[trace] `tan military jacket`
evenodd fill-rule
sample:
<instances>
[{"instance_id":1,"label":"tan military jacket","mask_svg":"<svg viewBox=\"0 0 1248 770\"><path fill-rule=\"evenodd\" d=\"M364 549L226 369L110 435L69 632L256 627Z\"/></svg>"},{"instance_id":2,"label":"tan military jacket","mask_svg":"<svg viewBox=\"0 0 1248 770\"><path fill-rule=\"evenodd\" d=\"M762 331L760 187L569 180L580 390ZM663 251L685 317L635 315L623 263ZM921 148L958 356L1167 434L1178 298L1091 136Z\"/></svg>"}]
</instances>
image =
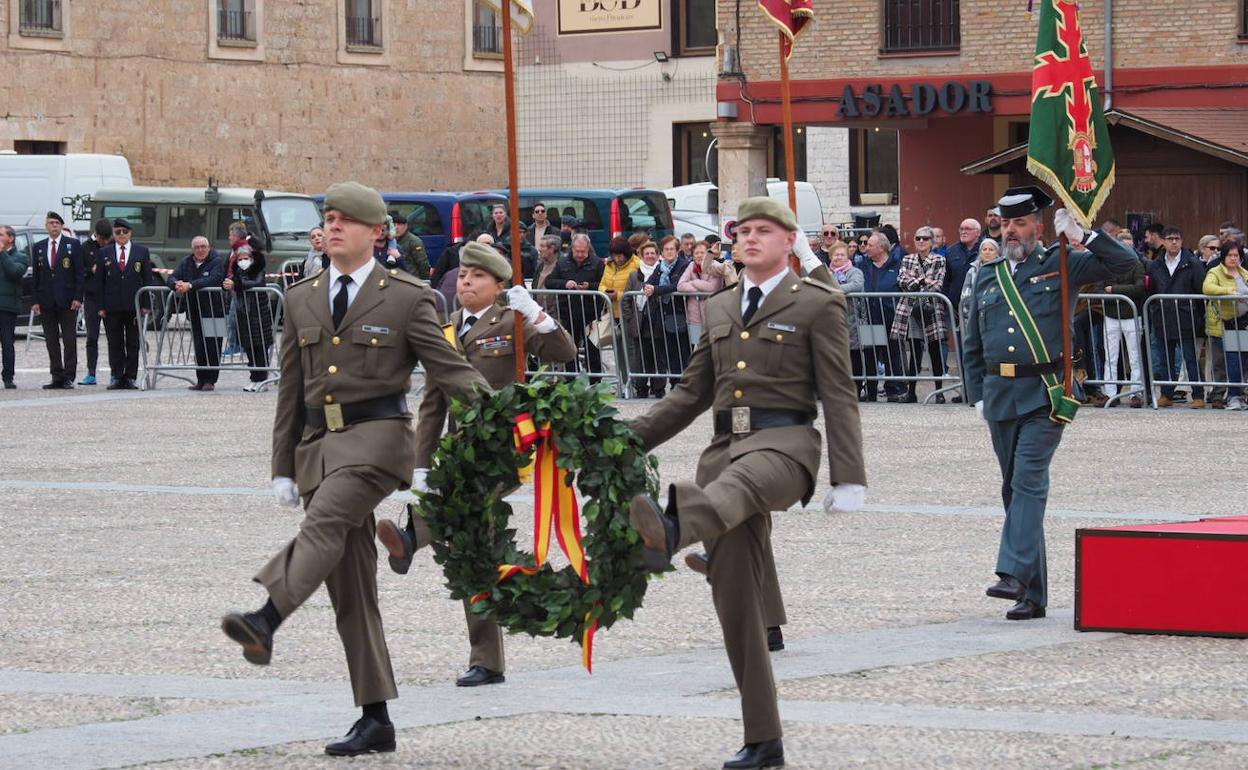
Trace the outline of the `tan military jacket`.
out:
<instances>
[{"instance_id":1,"label":"tan military jacket","mask_svg":"<svg viewBox=\"0 0 1248 770\"><path fill-rule=\"evenodd\" d=\"M704 333L678 386L633 424L648 450L676 435L709 407L717 411L743 407L803 410L814 417L820 404L823 408L831 483L866 484L857 398L850 363L844 293L816 280L800 278L791 272L765 299L746 327L742 321L742 282L707 299L704 311ZM737 458L760 449L777 450L802 464L809 472L812 486L802 497L809 500L820 464L820 434L811 426L790 426L763 430L742 436L716 436L700 460L699 477L712 477Z\"/></svg>"},{"instance_id":2,"label":"tan military jacket","mask_svg":"<svg viewBox=\"0 0 1248 770\"><path fill-rule=\"evenodd\" d=\"M360 422L336 433L305 425L305 408L362 401L409 391L411 372L418 362L424 365L428 382L460 398L470 398L475 388L489 389L485 380L444 337L436 314L432 290L413 276L376 265L357 294L339 328L332 327L327 271L289 286L286 295L284 328L281 347L281 375L273 436L272 475L293 477L303 495L313 491L325 476L344 466L369 465L390 473L408 487L415 464L415 436L409 416Z\"/></svg>"},{"instance_id":3,"label":"tan military jacket","mask_svg":"<svg viewBox=\"0 0 1248 770\"><path fill-rule=\"evenodd\" d=\"M457 337L458 346L471 366L483 375L491 387L497 389L515 381L515 312L499 304L485 310L461 340ZM450 400L440 387L426 387L419 409L416 431L416 467L429 468L449 410ZM578 352L570 335L561 327L544 335L525 323L525 352L545 363L561 363L573 360ZM462 325L464 312L461 308L451 315L450 327L457 331Z\"/></svg>"}]
</instances>

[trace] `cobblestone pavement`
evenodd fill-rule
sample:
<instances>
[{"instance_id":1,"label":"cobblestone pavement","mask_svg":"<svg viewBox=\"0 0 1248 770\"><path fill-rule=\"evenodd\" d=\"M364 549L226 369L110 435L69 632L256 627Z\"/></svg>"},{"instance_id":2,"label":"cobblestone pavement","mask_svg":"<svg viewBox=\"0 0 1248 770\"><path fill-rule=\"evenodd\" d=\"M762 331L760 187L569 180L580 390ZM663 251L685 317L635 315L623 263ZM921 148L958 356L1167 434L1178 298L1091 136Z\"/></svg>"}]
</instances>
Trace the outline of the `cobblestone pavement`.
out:
<instances>
[{"instance_id":1,"label":"cobblestone pavement","mask_svg":"<svg viewBox=\"0 0 1248 770\"><path fill-rule=\"evenodd\" d=\"M1066 435L1056 461L1048 527L1053 609L1044 621L1005 622L1006 603L987 598L1000 522L998 473L984 426L967 407L875 404L862 408L870 487L866 511L842 517L796 509L776 514L775 545L788 610L787 649L774 655L791 768L1242 768L1248 765L1248 687L1242 673L1246 642L1226 639L1083 634L1072 631L1073 534L1083 526L1242 513L1242 475L1222 462L1248 426L1240 413L1087 409ZM320 751L356 718L327 596L321 591L282 627L270 667L249 667L216 627L223 611L257 605L263 594L249 578L297 529L299 516L270 502L267 485L272 393L242 393L243 378L226 374L216 394L189 393L170 380L151 392L41 391L44 357L37 344L19 357L18 391L0 391L0 524L0 580L6 614L0 626L0 768L291 768L339 766ZM654 582L637 617L599 635L593 676L579 668L579 649L565 641L508 637L508 683L465 691L451 684L468 656L461 608L448 598L431 556L423 552L405 578L379 568L382 605L401 694L390 710L400 730L398 753L349 762L352 766L470 768L717 768L741 743L738 705L705 581L684 569ZM710 425L706 415L657 453L664 478L690 478ZM531 508L521 492L513 498L522 539ZM377 512L394 516L402 505L395 499ZM646 404L623 403L624 415L638 414Z\"/></svg>"}]
</instances>

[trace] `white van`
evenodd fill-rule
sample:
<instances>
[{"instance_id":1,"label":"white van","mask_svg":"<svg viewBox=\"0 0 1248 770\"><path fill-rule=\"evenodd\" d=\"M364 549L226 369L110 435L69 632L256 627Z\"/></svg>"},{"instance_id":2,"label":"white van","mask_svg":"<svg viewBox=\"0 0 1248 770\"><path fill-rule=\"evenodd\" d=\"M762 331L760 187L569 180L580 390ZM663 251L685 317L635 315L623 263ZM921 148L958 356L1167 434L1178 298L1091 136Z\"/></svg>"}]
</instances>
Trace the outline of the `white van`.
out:
<instances>
[{"instance_id":1,"label":"white van","mask_svg":"<svg viewBox=\"0 0 1248 770\"><path fill-rule=\"evenodd\" d=\"M718 188L713 183L705 182L674 187L665 191L674 217L703 224L708 221L707 214L716 230L719 226ZM823 224L823 213L819 195L811 183L798 181L796 185L798 206L797 213L799 225L804 232L812 235L820 232ZM788 186L786 181L775 178L767 178L767 188L769 196L787 205L788 201ZM704 216L691 216L696 213Z\"/></svg>"},{"instance_id":2,"label":"white van","mask_svg":"<svg viewBox=\"0 0 1248 770\"><path fill-rule=\"evenodd\" d=\"M94 195L98 189L134 186L128 161L124 156L100 154L24 155L0 152L0 223L11 225L43 225L48 210L60 212L67 225L80 235L90 229L89 206L63 203L63 199Z\"/></svg>"}]
</instances>

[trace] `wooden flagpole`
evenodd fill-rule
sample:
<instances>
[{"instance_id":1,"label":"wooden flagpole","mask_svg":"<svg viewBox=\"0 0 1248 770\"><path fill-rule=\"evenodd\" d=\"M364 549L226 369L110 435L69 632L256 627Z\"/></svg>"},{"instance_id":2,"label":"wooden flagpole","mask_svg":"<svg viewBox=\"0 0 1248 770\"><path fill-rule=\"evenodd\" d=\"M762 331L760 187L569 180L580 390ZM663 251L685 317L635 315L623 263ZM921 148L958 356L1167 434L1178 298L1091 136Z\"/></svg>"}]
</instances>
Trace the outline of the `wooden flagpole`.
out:
<instances>
[{"instance_id":1,"label":"wooden flagpole","mask_svg":"<svg viewBox=\"0 0 1248 770\"><path fill-rule=\"evenodd\" d=\"M1070 292L1068 262L1068 240L1066 234L1059 234L1059 275L1062 309L1062 336L1064 380L1064 392L1067 397L1073 397L1073 381L1072 358L1073 354L1072 327L1071 319L1067 314L1070 308Z\"/></svg>"},{"instance_id":2,"label":"wooden flagpole","mask_svg":"<svg viewBox=\"0 0 1248 770\"><path fill-rule=\"evenodd\" d=\"M500 4L502 20L501 31L503 39L503 48L508 169L510 235L511 239L510 253L513 271L513 285L523 286L524 281L521 255L523 245L519 219L518 164L512 31L511 0L501 0ZM525 351L525 324L523 316L516 310L515 315L515 330L513 343L515 354L516 381L522 383L526 380L525 375L527 359Z\"/></svg>"},{"instance_id":3,"label":"wooden flagpole","mask_svg":"<svg viewBox=\"0 0 1248 770\"><path fill-rule=\"evenodd\" d=\"M789 69L785 49L788 41L783 32L778 32L779 42L784 153L789 207L797 216L797 201L795 171L795 153L793 143L793 127ZM800 276L802 271L800 260L794 255L790 255L790 267ZM799 227L798 237L806 237Z\"/></svg>"}]
</instances>

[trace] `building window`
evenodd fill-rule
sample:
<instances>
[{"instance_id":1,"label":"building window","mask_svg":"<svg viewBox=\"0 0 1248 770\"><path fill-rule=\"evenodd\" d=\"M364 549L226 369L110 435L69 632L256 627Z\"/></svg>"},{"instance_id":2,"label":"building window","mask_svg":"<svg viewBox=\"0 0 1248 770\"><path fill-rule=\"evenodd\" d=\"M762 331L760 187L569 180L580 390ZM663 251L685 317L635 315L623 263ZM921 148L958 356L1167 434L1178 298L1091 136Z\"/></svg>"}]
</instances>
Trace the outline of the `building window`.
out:
<instances>
[{"instance_id":1,"label":"building window","mask_svg":"<svg viewBox=\"0 0 1248 770\"><path fill-rule=\"evenodd\" d=\"M960 50L960 0L882 0L884 5L882 53L922 53Z\"/></svg>"},{"instance_id":2,"label":"building window","mask_svg":"<svg viewBox=\"0 0 1248 770\"><path fill-rule=\"evenodd\" d=\"M19 15L19 34L31 36L60 37L63 33L62 6L62 0L20 0Z\"/></svg>"},{"instance_id":3,"label":"building window","mask_svg":"<svg viewBox=\"0 0 1248 770\"><path fill-rule=\"evenodd\" d=\"M771 150L769 161L768 176L786 180L785 152L782 126L774 126L771 141ZM794 126L794 155L795 181L807 181L807 166L806 133L804 126Z\"/></svg>"},{"instance_id":4,"label":"building window","mask_svg":"<svg viewBox=\"0 0 1248 770\"><path fill-rule=\"evenodd\" d=\"M1248 40L1248 0L1241 0L1240 6L1240 14L1239 37L1242 40Z\"/></svg>"},{"instance_id":5,"label":"building window","mask_svg":"<svg viewBox=\"0 0 1248 770\"><path fill-rule=\"evenodd\" d=\"M21 155L62 155L67 153L67 143L58 141L36 140L14 140L13 145L14 153Z\"/></svg>"},{"instance_id":6,"label":"building window","mask_svg":"<svg viewBox=\"0 0 1248 770\"><path fill-rule=\"evenodd\" d=\"M382 47L382 21L379 8L380 0L346 0L346 43L349 48L357 47L378 48Z\"/></svg>"},{"instance_id":7,"label":"building window","mask_svg":"<svg viewBox=\"0 0 1248 770\"><path fill-rule=\"evenodd\" d=\"M850 164L850 203L854 206L880 206L897 204L899 190L898 131L894 129L869 128L865 129L849 129Z\"/></svg>"},{"instance_id":8,"label":"building window","mask_svg":"<svg viewBox=\"0 0 1248 770\"><path fill-rule=\"evenodd\" d=\"M217 41L234 42L248 42L253 43L257 41L255 19L254 0L218 0L217 9Z\"/></svg>"},{"instance_id":9,"label":"building window","mask_svg":"<svg viewBox=\"0 0 1248 770\"><path fill-rule=\"evenodd\" d=\"M501 57L503 49L501 18L494 9L481 0L473 0L473 55L478 57L491 58Z\"/></svg>"},{"instance_id":10,"label":"building window","mask_svg":"<svg viewBox=\"0 0 1248 770\"><path fill-rule=\"evenodd\" d=\"M714 141L710 123L690 123L686 124L673 124L673 186L711 181L708 166L708 151ZM716 153L710 152L709 163L713 166L716 161Z\"/></svg>"},{"instance_id":11,"label":"building window","mask_svg":"<svg viewBox=\"0 0 1248 770\"><path fill-rule=\"evenodd\" d=\"M674 0L673 16L674 50L681 55L712 55L718 42L715 0Z\"/></svg>"}]
</instances>

